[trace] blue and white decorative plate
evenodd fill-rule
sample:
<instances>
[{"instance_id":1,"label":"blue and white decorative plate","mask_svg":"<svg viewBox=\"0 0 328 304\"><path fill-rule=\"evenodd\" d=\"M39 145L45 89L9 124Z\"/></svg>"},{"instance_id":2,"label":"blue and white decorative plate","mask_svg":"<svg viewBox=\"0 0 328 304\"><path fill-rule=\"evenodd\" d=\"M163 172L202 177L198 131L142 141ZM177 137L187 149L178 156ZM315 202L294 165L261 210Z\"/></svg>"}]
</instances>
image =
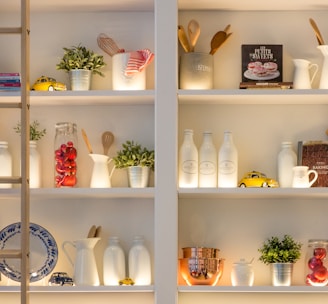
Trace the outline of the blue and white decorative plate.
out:
<instances>
[{"instance_id":1,"label":"blue and white decorative plate","mask_svg":"<svg viewBox=\"0 0 328 304\"><path fill-rule=\"evenodd\" d=\"M54 268L58 259L58 248L55 240L51 234L44 228L34 223L30 223L30 282L35 282L40 280L49 274ZM5 249L19 249L21 240L21 224L19 221L18 223L14 223L6 227L0 231L0 250ZM21 259L0 259L0 270L2 274L15 281L20 282L21 280Z\"/></svg>"}]
</instances>

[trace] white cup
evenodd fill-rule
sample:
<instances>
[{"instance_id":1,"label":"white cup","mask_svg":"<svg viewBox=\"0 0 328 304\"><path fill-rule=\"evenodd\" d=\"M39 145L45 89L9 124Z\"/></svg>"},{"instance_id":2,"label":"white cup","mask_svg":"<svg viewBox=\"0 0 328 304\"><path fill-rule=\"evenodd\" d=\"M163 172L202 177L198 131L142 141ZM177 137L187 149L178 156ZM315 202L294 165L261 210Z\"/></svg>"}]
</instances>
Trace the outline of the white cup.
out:
<instances>
[{"instance_id":1,"label":"white cup","mask_svg":"<svg viewBox=\"0 0 328 304\"><path fill-rule=\"evenodd\" d=\"M318 173L314 170L309 170L309 166L297 166L293 167L293 180L292 187L295 188L307 188L311 187L318 177ZM313 177L310 181L310 176L312 173Z\"/></svg>"}]
</instances>

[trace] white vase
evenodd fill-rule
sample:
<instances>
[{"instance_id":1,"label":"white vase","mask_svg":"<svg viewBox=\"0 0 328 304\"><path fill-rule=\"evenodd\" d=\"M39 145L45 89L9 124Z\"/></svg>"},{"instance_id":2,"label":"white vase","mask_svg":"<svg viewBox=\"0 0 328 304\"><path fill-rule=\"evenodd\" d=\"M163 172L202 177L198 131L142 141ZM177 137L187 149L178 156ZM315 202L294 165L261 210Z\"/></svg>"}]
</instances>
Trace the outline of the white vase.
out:
<instances>
[{"instance_id":1,"label":"white vase","mask_svg":"<svg viewBox=\"0 0 328 304\"><path fill-rule=\"evenodd\" d=\"M30 141L30 188L40 188L41 186L41 158L39 153L37 150L37 142L35 141Z\"/></svg>"}]
</instances>

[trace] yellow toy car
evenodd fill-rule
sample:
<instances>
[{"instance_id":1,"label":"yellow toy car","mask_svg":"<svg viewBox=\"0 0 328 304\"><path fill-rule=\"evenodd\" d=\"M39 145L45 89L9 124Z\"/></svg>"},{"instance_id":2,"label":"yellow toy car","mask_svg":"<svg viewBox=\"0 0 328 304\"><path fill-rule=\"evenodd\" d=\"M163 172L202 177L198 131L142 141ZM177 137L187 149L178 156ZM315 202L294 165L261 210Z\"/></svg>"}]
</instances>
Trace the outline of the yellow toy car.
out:
<instances>
[{"instance_id":1,"label":"yellow toy car","mask_svg":"<svg viewBox=\"0 0 328 304\"><path fill-rule=\"evenodd\" d=\"M36 80L31 89L33 90L44 91L63 91L67 89L65 84L56 81L56 79L49 77L45 76L41 76Z\"/></svg>"},{"instance_id":2,"label":"yellow toy car","mask_svg":"<svg viewBox=\"0 0 328 304\"><path fill-rule=\"evenodd\" d=\"M238 186L243 188L248 187L270 187L274 188L279 187L279 185L277 181L271 178L269 178L263 173L256 171L246 173L243 178L239 181Z\"/></svg>"}]
</instances>

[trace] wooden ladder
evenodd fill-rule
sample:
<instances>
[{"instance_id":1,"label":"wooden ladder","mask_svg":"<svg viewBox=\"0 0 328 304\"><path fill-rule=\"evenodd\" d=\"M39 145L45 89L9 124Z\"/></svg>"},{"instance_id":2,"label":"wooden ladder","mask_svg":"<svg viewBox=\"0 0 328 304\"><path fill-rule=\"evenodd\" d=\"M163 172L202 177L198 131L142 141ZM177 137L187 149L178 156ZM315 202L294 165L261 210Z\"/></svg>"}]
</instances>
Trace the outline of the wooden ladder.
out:
<instances>
[{"instance_id":1,"label":"wooden ladder","mask_svg":"<svg viewBox=\"0 0 328 304\"><path fill-rule=\"evenodd\" d=\"M29 60L30 54L30 41L29 37L30 31L30 5L29 0L21 0L20 15L21 27L14 27L0 28L0 34L19 34L21 37L21 72L21 85L20 102L13 103L9 102L4 102L0 103L0 108L15 108L20 109L21 113L21 176L5 177L0 177L0 183L20 184L21 210L21 242L20 249L10 250L0 250L0 258L13 259L21 259L21 304L29 304L29 283L30 279L29 274L29 240L30 210L29 166L29 149L30 127L30 104L29 100L30 84L29 74L30 68L30 64Z\"/></svg>"}]
</instances>

